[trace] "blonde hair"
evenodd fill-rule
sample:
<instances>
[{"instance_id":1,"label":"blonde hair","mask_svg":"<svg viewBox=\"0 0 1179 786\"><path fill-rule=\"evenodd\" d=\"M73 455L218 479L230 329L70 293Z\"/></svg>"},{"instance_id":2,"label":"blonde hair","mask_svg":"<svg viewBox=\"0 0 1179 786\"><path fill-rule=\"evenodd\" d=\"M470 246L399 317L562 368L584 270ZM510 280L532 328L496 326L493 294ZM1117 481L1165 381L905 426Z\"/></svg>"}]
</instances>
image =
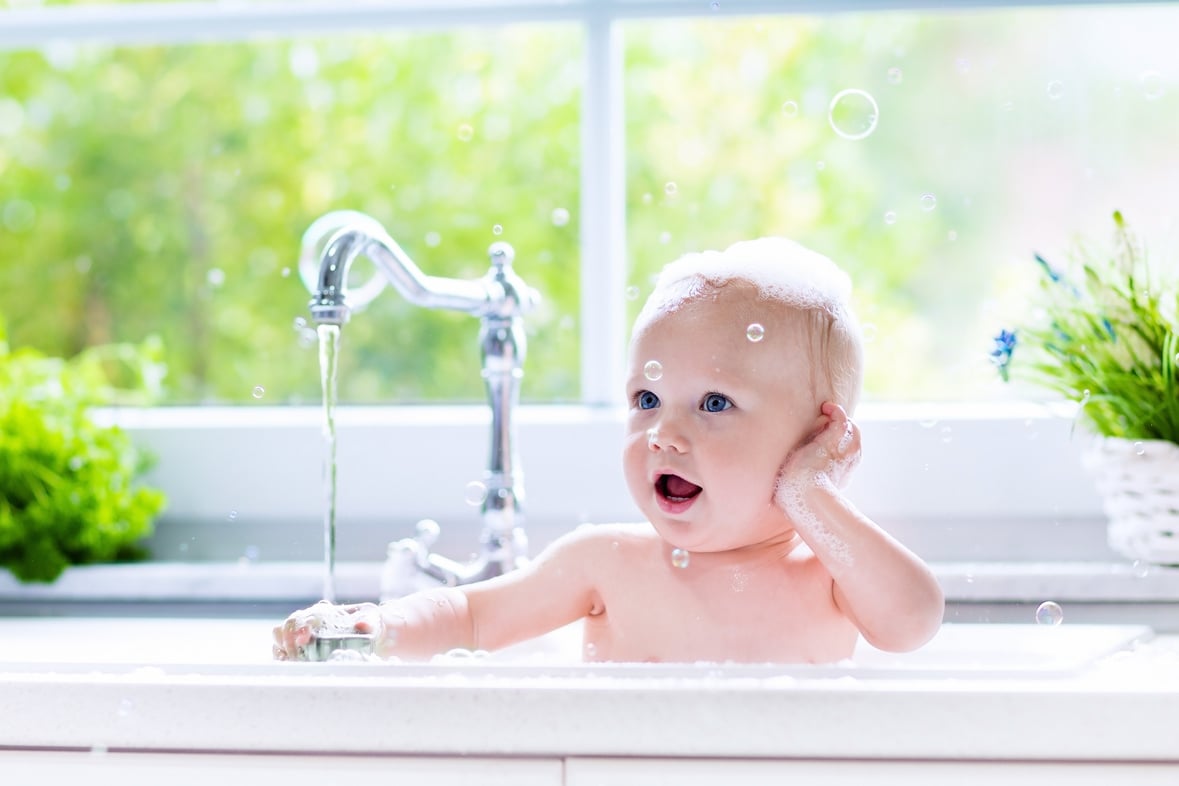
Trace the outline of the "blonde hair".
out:
<instances>
[{"instance_id":1,"label":"blonde hair","mask_svg":"<svg viewBox=\"0 0 1179 786\"><path fill-rule=\"evenodd\" d=\"M863 342L859 323L850 305L851 278L830 259L786 238L768 237L735 243L723 252L709 251L687 254L665 266L636 320L634 331L636 335L648 324L732 282L744 282L756 288L760 298L779 303L797 312L812 366L820 373L812 380L812 391L818 401L833 400L851 414L859 401L863 376Z\"/></svg>"}]
</instances>

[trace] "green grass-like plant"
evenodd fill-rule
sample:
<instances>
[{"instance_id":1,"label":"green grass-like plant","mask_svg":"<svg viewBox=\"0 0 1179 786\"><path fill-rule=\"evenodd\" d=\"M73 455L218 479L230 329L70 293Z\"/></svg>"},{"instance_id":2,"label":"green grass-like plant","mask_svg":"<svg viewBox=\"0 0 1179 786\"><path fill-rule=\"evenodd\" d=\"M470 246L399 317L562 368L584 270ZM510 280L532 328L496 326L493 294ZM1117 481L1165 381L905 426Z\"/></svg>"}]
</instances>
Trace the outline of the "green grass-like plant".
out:
<instances>
[{"instance_id":1,"label":"green grass-like plant","mask_svg":"<svg viewBox=\"0 0 1179 786\"><path fill-rule=\"evenodd\" d=\"M141 559L147 555L140 542L151 533L154 520L166 502L162 491L139 486L136 481L151 461L121 428L96 424L89 411L92 406L119 404L147 404L157 399L163 374L161 342L152 338L139 345L112 344L91 348L70 359L50 357L30 348L10 351L4 324L0 319L0 564L21 581L54 581L68 565Z\"/></svg>"},{"instance_id":2,"label":"green grass-like plant","mask_svg":"<svg viewBox=\"0 0 1179 786\"><path fill-rule=\"evenodd\" d=\"M1059 394L1080 405L1080 416L1098 435L1131 439L1157 439L1179 443L1179 294L1172 281L1163 281L1151 267L1144 249L1128 229L1120 212L1114 212L1115 235L1112 249L1098 251L1083 246L1071 266L1061 271L1036 254L1040 274L1038 301L1033 305L1030 323L998 334L991 357L1004 381L1014 376Z\"/></svg>"}]
</instances>

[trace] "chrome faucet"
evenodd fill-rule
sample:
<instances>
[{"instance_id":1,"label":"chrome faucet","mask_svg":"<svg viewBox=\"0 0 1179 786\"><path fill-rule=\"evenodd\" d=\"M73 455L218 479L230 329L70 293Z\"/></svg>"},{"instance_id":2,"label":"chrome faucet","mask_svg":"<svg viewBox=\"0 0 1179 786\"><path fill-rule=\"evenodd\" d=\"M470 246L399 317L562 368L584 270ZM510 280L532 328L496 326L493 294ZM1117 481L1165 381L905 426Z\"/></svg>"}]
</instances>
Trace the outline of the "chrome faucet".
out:
<instances>
[{"instance_id":1,"label":"chrome faucet","mask_svg":"<svg viewBox=\"0 0 1179 786\"><path fill-rule=\"evenodd\" d=\"M527 541L523 526L524 495L523 480L515 445L513 416L518 400L526 349L523 315L536 306L540 296L511 269L515 253L510 245L499 241L489 246L490 269L480 280L458 280L425 275L374 218L352 211L337 211L321 217L305 232L300 271L313 296L309 304L312 318L317 324L345 325L352 311L365 306L389 281L411 304L460 311L479 317L482 374L492 413L490 456L483 482L481 510L483 524L479 553L469 562L461 563L429 551L439 534L438 524L428 519L418 523L415 536L391 543L381 588L382 601L429 586L466 584L495 576L517 568L527 560ZM383 275L352 291L347 288L348 273L354 261L364 255Z\"/></svg>"}]
</instances>

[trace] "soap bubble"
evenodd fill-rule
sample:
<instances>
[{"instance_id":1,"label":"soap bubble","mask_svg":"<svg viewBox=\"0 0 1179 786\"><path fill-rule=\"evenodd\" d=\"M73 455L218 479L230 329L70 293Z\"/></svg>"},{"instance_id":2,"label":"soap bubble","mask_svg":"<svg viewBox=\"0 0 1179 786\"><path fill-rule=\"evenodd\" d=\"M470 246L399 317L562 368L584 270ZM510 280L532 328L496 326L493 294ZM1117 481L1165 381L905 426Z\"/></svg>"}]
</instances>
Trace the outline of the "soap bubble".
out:
<instances>
[{"instance_id":1,"label":"soap bubble","mask_svg":"<svg viewBox=\"0 0 1179 786\"><path fill-rule=\"evenodd\" d=\"M562 227L568 224L570 218L570 214L568 210L564 208L555 208L552 212L551 217L551 221L554 226Z\"/></svg>"},{"instance_id":2,"label":"soap bubble","mask_svg":"<svg viewBox=\"0 0 1179 786\"><path fill-rule=\"evenodd\" d=\"M1158 72L1151 70L1146 70L1139 77L1139 82L1145 98L1149 101L1156 100L1164 95L1165 89L1162 78Z\"/></svg>"},{"instance_id":3,"label":"soap bubble","mask_svg":"<svg viewBox=\"0 0 1179 786\"><path fill-rule=\"evenodd\" d=\"M209 286L215 288L220 288L225 282L225 274L223 270L219 268L211 268L206 275L206 279Z\"/></svg>"},{"instance_id":4,"label":"soap bubble","mask_svg":"<svg viewBox=\"0 0 1179 786\"><path fill-rule=\"evenodd\" d=\"M285 278L289 278L291 271L291 267L283 267L281 270L281 277Z\"/></svg>"},{"instance_id":5,"label":"soap bubble","mask_svg":"<svg viewBox=\"0 0 1179 786\"><path fill-rule=\"evenodd\" d=\"M1060 605L1052 601L1045 601L1038 606L1035 613L1035 620L1038 624L1055 626L1060 624L1063 620L1063 611Z\"/></svg>"},{"instance_id":6,"label":"soap bubble","mask_svg":"<svg viewBox=\"0 0 1179 786\"><path fill-rule=\"evenodd\" d=\"M424 237L424 242L429 247L434 248L440 245L441 241L441 234L435 231L428 231Z\"/></svg>"},{"instance_id":7,"label":"soap bubble","mask_svg":"<svg viewBox=\"0 0 1179 786\"><path fill-rule=\"evenodd\" d=\"M591 642L585 645L585 655L587 659L592 659L596 654L596 645Z\"/></svg>"},{"instance_id":8,"label":"soap bubble","mask_svg":"<svg viewBox=\"0 0 1179 786\"><path fill-rule=\"evenodd\" d=\"M264 387L260 385L254 387L252 391L252 396L256 399L260 399L264 397L265 391Z\"/></svg>"},{"instance_id":9,"label":"soap bubble","mask_svg":"<svg viewBox=\"0 0 1179 786\"><path fill-rule=\"evenodd\" d=\"M1141 560L1135 560L1132 565L1133 573L1137 578L1145 578L1149 573L1149 564Z\"/></svg>"},{"instance_id":10,"label":"soap bubble","mask_svg":"<svg viewBox=\"0 0 1179 786\"><path fill-rule=\"evenodd\" d=\"M461 124L458 128L456 133L458 140L465 142L469 141L473 138L474 132L473 128L468 124Z\"/></svg>"},{"instance_id":11,"label":"soap bubble","mask_svg":"<svg viewBox=\"0 0 1179 786\"><path fill-rule=\"evenodd\" d=\"M749 341L755 343L759 342L765 337L765 329L760 323L752 323L746 327L746 336Z\"/></svg>"},{"instance_id":12,"label":"soap bubble","mask_svg":"<svg viewBox=\"0 0 1179 786\"><path fill-rule=\"evenodd\" d=\"M1137 441L1133 445L1136 456L1141 456L1145 454L1146 450L1143 442Z\"/></svg>"},{"instance_id":13,"label":"soap bubble","mask_svg":"<svg viewBox=\"0 0 1179 786\"><path fill-rule=\"evenodd\" d=\"M890 84L900 84L903 80L903 71L898 67L893 67L888 69L887 74L887 79Z\"/></svg>"},{"instance_id":14,"label":"soap bubble","mask_svg":"<svg viewBox=\"0 0 1179 786\"><path fill-rule=\"evenodd\" d=\"M481 505L487 497L488 491L484 483L477 481L471 481L465 485L464 496L467 504L474 506Z\"/></svg>"},{"instance_id":15,"label":"soap bubble","mask_svg":"<svg viewBox=\"0 0 1179 786\"><path fill-rule=\"evenodd\" d=\"M238 513L236 510L231 510L227 515L227 520L232 522L236 520Z\"/></svg>"},{"instance_id":16,"label":"soap bubble","mask_svg":"<svg viewBox=\"0 0 1179 786\"><path fill-rule=\"evenodd\" d=\"M638 299L640 293L638 287L633 285L627 287L625 291L625 295L627 299L633 301Z\"/></svg>"},{"instance_id":17,"label":"soap bubble","mask_svg":"<svg viewBox=\"0 0 1179 786\"><path fill-rule=\"evenodd\" d=\"M492 226L492 231L494 235L501 235L503 232L503 228L501 224L496 224Z\"/></svg>"},{"instance_id":18,"label":"soap bubble","mask_svg":"<svg viewBox=\"0 0 1179 786\"><path fill-rule=\"evenodd\" d=\"M866 91L854 88L841 91L834 96L829 106L828 113L829 123L838 136L853 141L863 139L873 133L878 123L879 110L875 99Z\"/></svg>"},{"instance_id":19,"label":"soap bubble","mask_svg":"<svg viewBox=\"0 0 1179 786\"><path fill-rule=\"evenodd\" d=\"M920 202L922 209L928 212L934 210L937 204L937 200L935 195L931 193L924 193L920 198Z\"/></svg>"},{"instance_id":20,"label":"soap bubble","mask_svg":"<svg viewBox=\"0 0 1179 786\"><path fill-rule=\"evenodd\" d=\"M644 367L644 375L648 380L655 381L659 380L662 376L663 370L661 363L657 360L649 360Z\"/></svg>"},{"instance_id":21,"label":"soap bubble","mask_svg":"<svg viewBox=\"0 0 1179 786\"><path fill-rule=\"evenodd\" d=\"M795 118L798 114L799 108L797 102L791 100L787 100L782 104L781 111L783 116L787 118Z\"/></svg>"},{"instance_id":22,"label":"soap bubble","mask_svg":"<svg viewBox=\"0 0 1179 786\"><path fill-rule=\"evenodd\" d=\"M668 181L665 185L664 189L666 196L675 196L678 190L677 183Z\"/></svg>"},{"instance_id":23,"label":"soap bubble","mask_svg":"<svg viewBox=\"0 0 1179 786\"><path fill-rule=\"evenodd\" d=\"M1062 82L1058 80L1052 80L1047 86L1046 91L1050 100L1059 100L1064 94L1064 86Z\"/></svg>"},{"instance_id":24,"label":"soap bubble","mask_svg":"<svg viewBox=\"0 0 1179 786\"><path fill-rule=\"evenodd\" d=\"M886 225L892 225L896 223L897 217L896 213L893 211L886 211L884 215L884 221Z\"/></svg>"},{"instance_id":25,"label":"soap bubble","mask_svg":"<svg viewBox=\"0 0 1179 786\"><path fill-rule=\"evenodd\" d=\"M684 549L672 549L671 556L671 561L673 566L680 569L684 569L688 567L690 562L690 553Z\"/></svg>"}]
</instances>

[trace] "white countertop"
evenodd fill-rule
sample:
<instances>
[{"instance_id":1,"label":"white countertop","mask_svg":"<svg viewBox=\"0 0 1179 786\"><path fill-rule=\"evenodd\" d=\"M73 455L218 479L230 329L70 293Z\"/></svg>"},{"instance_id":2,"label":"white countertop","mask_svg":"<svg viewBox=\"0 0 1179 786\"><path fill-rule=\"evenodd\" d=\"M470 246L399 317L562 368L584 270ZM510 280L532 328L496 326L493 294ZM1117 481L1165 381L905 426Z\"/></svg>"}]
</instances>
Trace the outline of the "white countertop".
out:
<instances>
[{"instance_id":1,"label":"white countertop","mask_svg":"<svg viewBox=\"0 0 1179 786\"><path fill-rule=\"evenodd\" d=\"M553 657L567 643L556 638L494 660L454 658L423 666L381 663L276 663L269 661L269 620L10 618L0 620L0 746L25 748L392 753L511 756L673 756L706 757L1179 761L1179 637L1161 637L1135 644L1150 632L1130 626L947 625L927 648L901 657L863 649L853 663L830 666L650 665L576 664Z\"/></svg>"}]
</instances>

